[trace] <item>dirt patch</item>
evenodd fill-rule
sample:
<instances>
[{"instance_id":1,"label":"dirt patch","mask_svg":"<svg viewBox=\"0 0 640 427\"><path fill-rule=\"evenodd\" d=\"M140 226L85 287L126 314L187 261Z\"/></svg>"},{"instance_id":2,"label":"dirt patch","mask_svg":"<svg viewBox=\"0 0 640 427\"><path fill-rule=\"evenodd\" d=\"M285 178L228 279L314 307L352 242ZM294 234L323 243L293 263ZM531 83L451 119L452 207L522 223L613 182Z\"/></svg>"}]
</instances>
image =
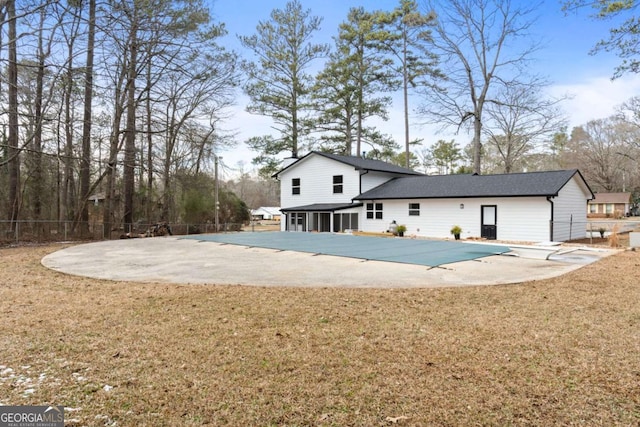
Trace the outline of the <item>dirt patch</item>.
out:
<instances>
[{"instance_id":1,"label":"dirt patch","mask_svg":"<svg viewBox=\"0 0 640 427\"><path fill-rule=\"evenodd\" d=\"M506 286L406 290L267 288L229 286L120 283L62 275L40 266L40 258L62 246L0 249L0 405L64 404L68 425L168 426L179 425L529 425L636 425L640 420L640 284L637 278L640 252L626 251L557 278Z\"/></svg>"}]
</instances>

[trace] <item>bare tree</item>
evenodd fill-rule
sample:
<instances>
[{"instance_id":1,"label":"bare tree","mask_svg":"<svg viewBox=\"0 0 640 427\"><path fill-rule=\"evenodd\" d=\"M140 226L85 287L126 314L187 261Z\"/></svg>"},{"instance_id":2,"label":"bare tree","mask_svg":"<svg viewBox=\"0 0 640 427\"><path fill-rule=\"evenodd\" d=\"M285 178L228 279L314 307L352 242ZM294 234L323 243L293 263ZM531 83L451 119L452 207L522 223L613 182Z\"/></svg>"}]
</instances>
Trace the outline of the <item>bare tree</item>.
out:
<instances>
[{"instance_id":1,"label":"bare tree","mask_svg":"<svg viewBox=\"0 0 640 427\"><path fill-rule=\"evenodd\" d=\"M626 146L625 141L625 136L628 126L614 117L589 121L586 125L573 129L569 143L577 166L581 170L587 180L596 191L619 191L619 184L622 180L622 172L619 167L620 163L624 160L619 153L624 152Z\"/></svg>"},{"instance_id":2,"label":"bare tree","mask_svg":"<svg viewBox=\"0 0 640 427\"><path fill-rule=\"evenodd\" d=\"M436 12L437 22L434 31L435 54L439 56L444 79L437 88L424 91L425 101L419 110L430 121L459 129L470 121L473 132L473 168L475 173L481 173L481 141L485 106L494 100L493 87L497 82L506 87L530 81L526 73L526 66L531 54L538 48L534 42L514 53L506 50L506 44L518 42L526 36L533 21L532 13L536 8L535 3L524 6L512 0L434 0L427 2L427 7Z\"/></svg>"},{"instance_id":3,"label":"bare tree","mask_svg":"<svg viewBox=\"0 0 640 427\"><path fill-rule=\"evenodd\" d=\"M635 188L636 192L640 194L640 96L634 96L620 105L617 109L617 113L616 118L627 125L625 128L626 132L623 135L623 146L617 154L620 161L620 169L628 173L624 183L629 183Z\"/></svg>"},{"instance_id":4,"label":"bare tree","mask_svg":"<svg viewBox=\"0 0 640 427\"><path fill-rule=\"evenodd\" d=\"M99 2L95 0L13 0L0 2L0 60L4 65L0 78L0 121L3 139L0 143L0 208L9 220L53 217L69 219L85 233L92 208L87 203L88 195L105 193L103 217L105 236L109 236L115 221L131 224L143 209L137 209L139 200L147 203L148 218L158 208L150 196L163 185L152 180L163 166L159 152L165 148L167 130L163 115L172 101L159 82L180 82L174 110L177 126L172 129L177 149L170 160L172 167L163 181L170 183L178 168L189 173L206 168L214 145L229 144L229 135L220 136L220 126L212 127L224 118L221 112L233 99L233 91L238 79L235 56L212 42L225 32L222 25L213 25L203 0L158 0L151 3L126 0ZM138 198L138 189L144 189L145 172L148 199ZM100 104L97 115L92 107ZM179 209L170 212L175 219ZM104 137L109 127L110 137Z\"/></svg>"},{"instance_id":5,"label":"bare tree","mask_svg":"<svg viewBox=\"0 0 640 427\"><path fill-rule=\"evenodd\" d=\"M629 99L617 107L617 117L622 121L628 124L640 132L640 96L634 96ZM631 146L640 149L640 139L633 137L627 140L627 143Z\"/></svg>"},{"instance_id":6,"label":"bare tree","mask_svg":"<svg viewBox=\"0 0 640 427\"><path fill-rule=\"evenodd\" d=\"M563 99L544 98L540 89L545 85L539 81L531 85L505 86L502 91L496 94L495 102L487 104L483 129L483 133L490 144L494 145L503 163L505 173L510 173L514 171L516 162L526 160L525 157L541 147L553 134L566 127L566 120L558 105Z\"/></svg>"}]
</instances>

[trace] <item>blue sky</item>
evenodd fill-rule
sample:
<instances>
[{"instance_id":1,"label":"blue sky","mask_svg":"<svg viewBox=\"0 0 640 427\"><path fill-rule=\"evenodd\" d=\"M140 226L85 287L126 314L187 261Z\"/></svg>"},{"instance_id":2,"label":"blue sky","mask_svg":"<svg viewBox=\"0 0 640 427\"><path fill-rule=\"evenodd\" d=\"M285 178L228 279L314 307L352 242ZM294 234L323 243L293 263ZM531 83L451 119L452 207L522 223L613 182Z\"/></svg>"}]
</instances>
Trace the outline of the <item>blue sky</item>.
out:
<instances>
[{"instance_id":1,"label":"blue sky","mask_svg":"<svg viewBox=\"0 0 640 427\"><path fill-rule=\"evenodd\" d=\"M625 76L612 82L611 77L619 59L609 53L589 54L590 49L601 39L607 37L608 29L616 23L596 21L588 17L589 10L567 16L562 12L560 0L543 0L537 10L535 22L529 32L542 43L542 47L535 55L535 60L532 64L536 72L547 77L552 83L548 90L550 95L559 96L569 94L574 98L562 104L569 118L571 127L583 124L592 119L604 118L614 113L614 107L640 92L640 77L632 75ZM236 49L241 55L245 55L237 39L237 35L254 35L257 22L268 19L273 8L284 9L287 0L210 0L210 9L217 22L224 22L229 33L224 42L228 47ZM368 10L391 10L398 4L398 0L301 0L304 7L311 10L312 14L323 18L322 30L313 41L331 43L339 24L344 21L350 8L361 6ZM237 105L231 111L232 117L226 125L228 129L237 131L238 146L222 154L226 166L233 168L241 161L245 163L245 169L251 169L251 158L255 155L247 149L243 141L250 137L269 133L269 119L243 112L248 99L238 92ZM423 137L427 146L441 139L454 139L463 147L471 138L462 133L456 135L438 134L432 129L416 126L411 129L412 137ZM402 114L400 102L394 102L389 121L376 124L383 132L394 135L398 141L403 141ZM531 1L521 0L526 6L531 5Z\"/></svg>"}]
</instances>

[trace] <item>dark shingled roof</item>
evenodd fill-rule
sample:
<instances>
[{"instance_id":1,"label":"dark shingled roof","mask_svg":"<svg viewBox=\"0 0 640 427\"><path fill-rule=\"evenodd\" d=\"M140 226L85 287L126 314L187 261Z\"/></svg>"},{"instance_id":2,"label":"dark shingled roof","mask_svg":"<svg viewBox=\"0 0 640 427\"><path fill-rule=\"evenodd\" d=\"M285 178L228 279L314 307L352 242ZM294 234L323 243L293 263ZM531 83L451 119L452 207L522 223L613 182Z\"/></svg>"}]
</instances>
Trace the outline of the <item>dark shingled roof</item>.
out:
<instances>
[{"instance_id":1,"label":"dark shingled roof","mask_svg":"<svg viewBox=\"0 0 640 427\"><path fill-rule=\"evenodd\" d=\"M354 166L357 170L368 170L386 172L414 175L424 175L418 172L382 161L353 156L345 156L320 152L314 152L314 153L340 162Z\"/></svg>"},{"instance_id":2,"label":"dark shingled roof","mask_svg":"<svg viewBox=\"0 0 640 427\"><path fill-rule=\"evenodd\" d=\"M452 175L405 177L396 178L362 194L354 199L359 200L438 198L504 197L551 196L556 196L562 187L577 173L581 177L579 170L570 170L492 175ZM589 192L591 191L585 183Z\"/></svg>"},{"instance_id":3,"label":"dark shingled roof","mask_svg":"<svg viewBox=\"0 0 640 427\"><path fill-rule=\"evenodd\" d=\"M277 172L274 176L291 167L308 156L315 154L346 164L353 166L357 170L366 170L408 175L424 175L418 172L402 167L387 163L383 161L363 158L354 156L346 156L334 154L315 151L313 151L308 154L297 161Z\"/></svg>"},{"instance_id":4,"label":"dark shingled roof","mask_svg":"<svg viewBox=\"0 0 640 427\"><path fill-rule=\"evenodd\" d=\"M297 211L307 212L312 211L316 212L321 211L335 211L349 208L358 207L362 206L362 203L318 203L314 204L294 207L284 208L281 209L282 212Z\"/></svg>"}]
</instances>

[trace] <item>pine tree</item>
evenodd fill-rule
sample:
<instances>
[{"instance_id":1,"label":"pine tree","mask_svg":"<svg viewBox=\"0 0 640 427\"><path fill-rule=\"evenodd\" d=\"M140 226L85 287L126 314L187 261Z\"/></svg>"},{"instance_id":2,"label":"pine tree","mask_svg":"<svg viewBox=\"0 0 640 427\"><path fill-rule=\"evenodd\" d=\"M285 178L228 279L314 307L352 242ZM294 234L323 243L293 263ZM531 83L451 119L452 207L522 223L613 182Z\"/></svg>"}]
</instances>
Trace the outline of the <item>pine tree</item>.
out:
<instances>
[{"instance_id":1,"label":"pine tree","mask_svg":"<svg viewBox=\"0 0 640 427\"><path fill-rule=\"evenodd\" d=\"M379 36L372 14L361 8L351 8L346 22L341 24L336 39L336 49L324 69L317 77L313 95L315 107L319 114L316 124L317 129L322 132L321 139L324 149L348 155L352 155L354 143L356 154L360 156L363 144L367 144L372 148L394 148L396 144L391 137L382 134L372 127L364 125L367 119L375 117L388 120L387 108L391 105L391 97L377 95L391 90L396 87L398 82L393 77L389 67L391 61L384 59L375 41Z\"/></svg>"},{"instance_id":2,"label":"pine tree","mask_svg":"<svg viewBox=\"0 0 640 427\"><path fill-rule=\"evenodd\" d=\"M260 136L252 138L246 143L259 154L253 161L272 170L277 164L276 156L285 151L289 151L292 157L297 157L302 144L302 138L309 133L308 109L310 96L309 91L313 83L313 78L305 71L315 59L328 56L329 46L325 44L315 44L311 42L312 34L320 29L322 19L311 15L310 10L304 10L299 0L294 0L287 3L284 10L276 9L272 11L270 21L260 21L253 36L240 36L240 41L244 47L251 50L256 57L256 61L244 61L243 68L249 78L244 90L252 100L246 109L251 113L267 116L273 119L275 129L279 132L278 136Z\"/></svg>"},{"instance_id":3,"label":"pine tree","mask_svg":"<svg viewBox=\"0 0 640 427\"><path fill-rule=\"evenodd\" d=\"M409 108L409 91L414 88L425 85L427 77L431 78L441 76L436 68L438 58L429 48L432 39L430 29L433 25L435 20L435 13L423 14L419 12L417 2L413 0L400 0L400 5L391 12L379 12L375 17L384 30L376 33L380 49L387 52L393 60L392 66L394 73L401 76L402 83L405 139L405 151L406 167L410 166L410 147L413 143L410 139Z\"/></svg>"}]
</instances>

